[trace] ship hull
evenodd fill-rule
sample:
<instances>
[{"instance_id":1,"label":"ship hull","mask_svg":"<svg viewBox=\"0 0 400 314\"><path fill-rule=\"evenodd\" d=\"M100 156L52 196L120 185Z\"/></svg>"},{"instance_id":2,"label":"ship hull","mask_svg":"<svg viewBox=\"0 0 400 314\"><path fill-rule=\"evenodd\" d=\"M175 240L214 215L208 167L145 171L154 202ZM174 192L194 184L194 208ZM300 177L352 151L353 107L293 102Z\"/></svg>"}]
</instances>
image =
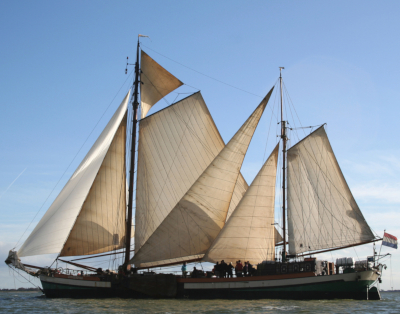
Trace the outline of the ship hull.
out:
<instances>
[{"instance_id":1,"label":"ship hull","mask_svg":"<svg viewBox=\"0 0 400 314\"><path fill-rule=\"evenodd\" d=\"M114 284L110 281L106 281L84 280L87 278L75 276L67 276L70 278L60 277L40 276L44 294L50 298L108 298L117 297L140 298L145 298L146 295L125 289L120 285Z\"/></svg>"},{"instance_id":2,"label":"ship hull","mask_svg":"<svg viewBox=\"0 0 400 314\"><path fill-rule=\"evenodd\" d=\"M271 278L262 279L262 277L237 278L221 281L207 282L203 279L201 280L181 279L178 285L178 292L180 297L195 299L304 299L342 299L373 300L380 299L379 293L376 289L369 289L377 279L378 275L373 271L364 271L364 272L341 274L326 276L307 276L296 278L277 278L278 276L268 276L276 278Z\"/></svg>"},{"instance_id":3,"label":"ship hull","mask_svg":"<svg viewBox=\"0 0 400 314\"><path fill-rule=\"evenodd\" d=\"M317 299L337 299L380 300L380 295L376 288L369 289L379 277L375 271L364 271L362 272L324 276L316 276L312 273L304 273L300 274L235 278L178 278L173 281L161 275L153 276L143 276L116 281L106 280L100 281L96 278L80 278L76 276L66 276L58 277L40 276L45 296L53 298L108 298L112 297L133 298L175 298L202 299L300 299L304 300Z\"/></svg>"}]
</instances>

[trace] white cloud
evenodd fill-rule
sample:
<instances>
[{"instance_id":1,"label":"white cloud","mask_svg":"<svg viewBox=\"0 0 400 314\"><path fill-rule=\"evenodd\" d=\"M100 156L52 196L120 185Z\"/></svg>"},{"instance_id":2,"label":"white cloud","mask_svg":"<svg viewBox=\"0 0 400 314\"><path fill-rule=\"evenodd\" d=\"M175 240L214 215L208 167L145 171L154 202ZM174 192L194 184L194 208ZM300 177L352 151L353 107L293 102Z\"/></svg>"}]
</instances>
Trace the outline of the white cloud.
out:
<instances>
[{"instance_id":1,"label":"white cloud","mask_svg":"<svg viewBox=\"0 0 400 314\"><path fill-rule=\"evenodd\" d=\"M400 204L400 182L392 183L391 184L378 180L376 181L371 181L364 184L357 185L352 188L353 195L357 199L364 200L362 201L371 200L382 201L386 203L393 204Z\"/></svg>"}]
</instances>

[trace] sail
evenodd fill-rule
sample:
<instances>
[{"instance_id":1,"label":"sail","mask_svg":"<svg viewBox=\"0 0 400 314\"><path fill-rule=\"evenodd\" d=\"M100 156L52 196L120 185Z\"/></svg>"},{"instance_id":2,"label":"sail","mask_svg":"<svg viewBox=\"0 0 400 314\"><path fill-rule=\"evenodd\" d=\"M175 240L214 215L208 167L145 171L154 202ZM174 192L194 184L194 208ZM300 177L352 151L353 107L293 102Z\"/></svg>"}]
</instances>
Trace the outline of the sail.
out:
<instances>
[{"instance_id":1,"label":"sail","mask_svg":"<svg viewBox=\"0 0 400 314\"><path fill-rule=\"evenodd\" d=\"M141 118L143 119L154 104L171 92L182 85L184 84L156 62L142 50L141 53L141 74L140 79L142 84L140 84L141 92Z\"/></svg>"},{"instance_id":2,"label":"sail","mask_svg":"<svg viewBox=\"0 0 400 314\"><path fill-rule=\"evenodd\" d=\"M135 249L139 250L151 235L222 149L225 145L206 105L200 91L140 121L138 153L137 182L135 222L136 227L135 242ZM233 211L246 190L248 186L242 175L239 175L228 213Z\"/></svg>"},{"instance_id":3,"label":"sail","mask_svg":"<svg viewBox=\"0 0 400 314\"><path fill-rule=\"evenodd\" d=\"M277 244L283 241L283 237L282 236L279 232L275 226L275 233L274 231L275 237L274 235L275 239L275 243Z\"/></svg>"},{"instance_id":4,"label":"sail","mask_svg":"<svg viewBox=\"0 0 400 314\"><path fill-rule=\"evenodd\" d=\"M275 238L274 215L276 173L279 148L279 143L273 151L257 175L227 222L205 255L203 260L209 262L215 262L223 260L228 263L232 262L234 265L237 260L248 261L252 264L257 264L263 261L275 259Z\"/></svg>"},{"instance_id":5,"label":"sail","mask_svg":"<svg viewBox=\"0 0 400 314\"><path fill-rule=\"evenodd\" d=\"M166 260L187 256L191 256L205 253L225 223L228 209L244 157L251 139L272 92L272 89L244 124L185 194L147 241L135 254L131 261L136 267L140 267L142 263Z\"/></svg>"},{"instance_id":6,"label":"sail","mask_svg":"<svg viewBox=\"0 0 400 314\"><path fill-rule=\"evenodd\" d=\"M226 221L228 221L228 220L236 207L239 203L246 191L248 187L248 185L241 173L240 173L235 186L231 201L230 206L228 210Z\"/></svg>"},{"instance_id":7,"label":"sail","mask_svg":"<svg viewBox=\"0 0 400 314\"><path fill-rule=\"evenodd\" d=\"M126 116L125 116L118 129L111 144L89 192L83 205L79 215L59 256L72 256L92 254L97 254L125 247L125 220L126 198L125 146L126 140Z\"/></svg>"},{"instance_id":8,"label":"sail","mask_svg":"<svg viewBox=\"0 0 400 314\"><path fill-rule=\"evenodd\" d=\"M288 205L289 253L292 254L323 249L340 247L369 241L375 238L364 218L347 184L335 157L324 128L320 127L300 142L288 150L287 154L288 162L288 175L287 179Z\"/></svg>"},{"instance_id":9,"label":"sail","mask_svg":"<svg viewBox=\"0 0 400 314\"><path fill-rule=\"evenodd\" d=\"M26 256L55 253L59 253L62 249L67 239L71 233L75 247L70 248L81 254L90 254L91 250L104 252L104 249L117 247L121 246L121 235L124 234L125 227L119 223L125 218L125 166L123 161L121 165L121 157L125 152L125 141L126 115L129 93L128 93L119 107L86 156L50 207L20 249L18 253L19 257ZM88 240L81 237L90 235L93 241L97 238L98 242L89 247L86 242ZM122 165L123 172L109 177L110 168L121 169ZM112 236L113 242L99 238L108 235L108 231ZM79 236L70 232L76 222L77 226L74 230L82 232ZM107 202L98 210L94 205L103 203L105 197ZM81 244L77 244L75 236L79 237ZM108 184L105 179L113 179ZM120 213L111 218L116 212ZM101 219L97 219L98 214ZM111 207L107 209L106 205Z\"/></svg>"}]
</instances>

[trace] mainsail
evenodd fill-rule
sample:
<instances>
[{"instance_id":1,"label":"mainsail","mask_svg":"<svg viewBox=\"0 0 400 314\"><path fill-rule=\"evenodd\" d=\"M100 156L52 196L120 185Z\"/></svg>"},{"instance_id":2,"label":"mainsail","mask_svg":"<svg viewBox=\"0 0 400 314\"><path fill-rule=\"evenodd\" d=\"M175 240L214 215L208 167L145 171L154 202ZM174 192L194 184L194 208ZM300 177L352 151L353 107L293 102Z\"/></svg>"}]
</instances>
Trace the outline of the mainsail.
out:
<instances>
[{"instance_id":1,"label":"mainsail","mask_svg":"<svg viewBox=\"0 0 400 314\"><path fill-rule=\"evenodd\" d=\"M324 128L320 127L300 142L288 150L287 154L288 162L288 183L287 187L288 195L289 253L294 254L322 249L339 247L371 241L375 238L364 218L347 184L335 157Z\"/></svg>"},{"instance_id":2,"label":"mainsail","mask_svg":"<svg viewBox=\"0 0 400 314\"><path fill-rule=\"evenodd\" d=\"M174 90L182 85L183 83L156 62L142 50L141 53L141 112L141 118L145 117L152 106L165 96Z\"/></svg>"},{"instance_id":3,"label":"mainsail","mask_svg":"<svg viewBox=\"0 0 400 314\"><path fill-rule=\"evenodd\" d=\"M140 121L138 157L136 202L135 225L136 229L135 240L135 250L138 251L185 194L225 145L206 105L200 91ZM232 212L245 192L248 186L241 174L239 174L228 213Z\"/></svg>"},{"instance_id":4,"label":"mainsail","mask_svg":"<svg viewBox=\"0 0 400 314\"><path fill-rule=\"evenodd\" d=\"M274 217L275 193L276 173L279 148L278 144L262 167L224 227L219 234L203 258L204 261L215 262L223 260L228 263L229 262L235 263L237 260L248 261L253 264L256 264L266 260L274 260L275 256L275 238Z\"/></svg>"},{"instance_id":5,"label":"mainsail","mask_svg":"<svg viewBox=\"0 0 400 314\"><path fill-rule=\"evenodd\" d=\"M63 249L63 255L82 255L103 252L122 247L123 243L126 198L125 194L126 186L124 157L125 153L126 123L126 116L129 92L86 156L38 224L21 247L18 253L19 256L27 256L54 253L58 253Z\"/></svg>"},{"instance_id":6,"label":"mainsail","mask_svg":"<svg viewBox=\"0 0 400 314\"><path fill-rule=\"evenodd\" d=\"M149 262L159 262L178 258L198 256L205 253L224 225L232 196L244 157L253 134L272 92L272 89L240 129L201 175L141 248L135 254L131 262L137 267L143 267Z\"/></svg>"}]
</instances>

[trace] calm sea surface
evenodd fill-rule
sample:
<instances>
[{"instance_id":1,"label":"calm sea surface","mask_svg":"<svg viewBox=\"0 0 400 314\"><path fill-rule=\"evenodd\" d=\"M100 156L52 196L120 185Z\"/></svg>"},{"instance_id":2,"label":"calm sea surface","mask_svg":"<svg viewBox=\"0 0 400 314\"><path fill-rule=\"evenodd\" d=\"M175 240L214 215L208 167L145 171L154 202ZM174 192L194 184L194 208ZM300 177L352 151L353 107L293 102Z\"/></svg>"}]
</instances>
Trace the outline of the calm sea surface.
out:
<instances>
[{"instance_id":1,"label":"calm sea surface","mask_svg":"<svg viewBox=\"0 0 400 314\"><path fill-rule=\"evenodd\" d=\"M382 301L360 301L346 300L324 301L295 301L273 300L261 300L253 301L231 300L194 301L188 300L140 300L118 299L88 299L84 300L68 299L48 299L36 292L0 292L0 313L396 313L400 313L400 293L392 292L382 292Z\"/></svg>"}]
</instances>

